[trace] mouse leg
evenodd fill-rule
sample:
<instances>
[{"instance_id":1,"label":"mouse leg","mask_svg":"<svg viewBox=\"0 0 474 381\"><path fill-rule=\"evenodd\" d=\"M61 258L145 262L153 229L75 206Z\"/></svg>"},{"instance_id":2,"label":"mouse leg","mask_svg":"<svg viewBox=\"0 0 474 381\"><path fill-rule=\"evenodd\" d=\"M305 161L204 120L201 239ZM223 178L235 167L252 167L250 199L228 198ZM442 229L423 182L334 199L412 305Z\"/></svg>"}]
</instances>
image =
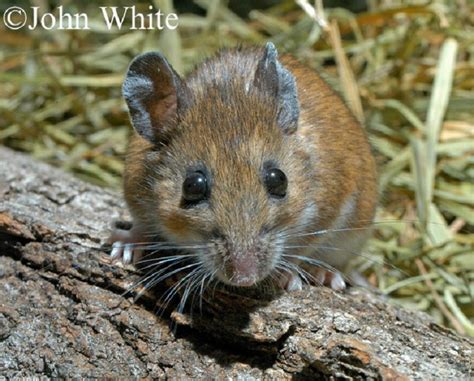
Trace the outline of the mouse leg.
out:
<instances>
[{"instance_id":1,"label":"mouse leg","mask_svg":"<svg viewBox=\"0 0 474 381\"><path fill-rule=\"evenodd\" d=\"M133 227L129 230L115 228L108 240L108 243L112 245L112 249L110 255L114 263L115 262L121 262L124 264L137 263L143 255L143 249L137 247L137 244L145 242L142 235L138 229Z\"/></svg>"}]
</instances>

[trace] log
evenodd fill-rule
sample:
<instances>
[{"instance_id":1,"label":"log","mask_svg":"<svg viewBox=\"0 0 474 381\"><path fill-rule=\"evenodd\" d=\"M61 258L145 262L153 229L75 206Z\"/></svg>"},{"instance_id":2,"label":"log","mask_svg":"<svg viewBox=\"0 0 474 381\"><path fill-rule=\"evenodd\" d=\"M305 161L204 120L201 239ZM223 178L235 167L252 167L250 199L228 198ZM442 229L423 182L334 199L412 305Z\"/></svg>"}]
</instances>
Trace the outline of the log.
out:
<instances>
[{"instance_id":1,"label":"log","mask_svg":"<svg viewBox=\"0 0 474 381\"><path fill-rule=\"evenodd\" d=\"M302 291L263 298L222 290L206 297L203 309L192 314L175 312L162 318L155 313L154 293L136 301L123 293L141 276L131 267L122 267L111 264L104 244L113 220L127 220L128 216L123 199L115 192L85 183L62 171L5 148L0 148L0 375L9 378L39 375L58 378L85 377L164 379L278 379L285 380L324 379L381 379L390 380L421 379L469 379L473 371L473 341L437 324L426 314L400 309L372 291L354 288L339 293L323 287L307 287Z\"/></svg>"}]
</instances>

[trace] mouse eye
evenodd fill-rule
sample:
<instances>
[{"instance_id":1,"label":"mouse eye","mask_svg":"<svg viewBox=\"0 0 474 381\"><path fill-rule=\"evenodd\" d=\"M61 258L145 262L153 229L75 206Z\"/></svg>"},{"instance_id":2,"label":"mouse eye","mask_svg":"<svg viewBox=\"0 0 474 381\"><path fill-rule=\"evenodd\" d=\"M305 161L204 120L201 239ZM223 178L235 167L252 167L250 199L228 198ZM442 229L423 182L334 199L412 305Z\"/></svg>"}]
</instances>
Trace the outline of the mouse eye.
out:
<instances>
[{"instance_id":1,"label":"mouse eye","mask_svg":"<svg viewBox=\"0 0 474 381\"><path fill-rule=\"evenodd\" d=\"M184 200L188 202L193 204L208 198L208 185L206 176L200 171L196 171L196 172L189 174L183 182L182 191L183 196Z\"/></svg>"},{"instance_id":2,"label":"mouse eye","mask_svg":"<svg viewBox=\"0 0 474 381\"><path fill-rule=\"evenodd\" d=\"M270 194L275 197L282 198L286 195L287 187L288 183L287 178L284 172L277 168L271 168L266 171L264 181L267 189Z\"/></svg>"}]
</instances>

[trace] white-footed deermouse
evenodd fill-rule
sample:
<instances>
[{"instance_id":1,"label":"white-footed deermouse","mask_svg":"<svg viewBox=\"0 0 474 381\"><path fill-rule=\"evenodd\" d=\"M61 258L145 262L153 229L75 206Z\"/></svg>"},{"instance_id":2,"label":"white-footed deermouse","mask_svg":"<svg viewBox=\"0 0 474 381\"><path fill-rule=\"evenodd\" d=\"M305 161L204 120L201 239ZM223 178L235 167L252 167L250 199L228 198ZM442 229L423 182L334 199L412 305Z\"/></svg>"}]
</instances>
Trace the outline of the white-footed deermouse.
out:
<instances>
[{"instance_id":1,"label":"white-footed deermouse","mask_svg":"<svg viewBox=\"0 0 474 381\"><path fill-rule=\"evenodd\" d=\"M286 290L301 289L303 280L312 279L338 289L346 287L341 273L351 258L360 251L368 235L377 199L375 165L364 131L339 96L312 70L288 55L277 56L275 45L268 43L263 47L226 49L201 64L185 79L181 78L160 53L150 52L136 57L130 65L122 88L135 132L131 140L126 161L124 185L126 200L133 218L131 231L117 230L112 237L112 256L126 263L140 260L141 252L135 244L157 240L190 249L181 251L192 258L206 276L234 286L251 286L269 277Z\"/></svg>"}]
</instances>

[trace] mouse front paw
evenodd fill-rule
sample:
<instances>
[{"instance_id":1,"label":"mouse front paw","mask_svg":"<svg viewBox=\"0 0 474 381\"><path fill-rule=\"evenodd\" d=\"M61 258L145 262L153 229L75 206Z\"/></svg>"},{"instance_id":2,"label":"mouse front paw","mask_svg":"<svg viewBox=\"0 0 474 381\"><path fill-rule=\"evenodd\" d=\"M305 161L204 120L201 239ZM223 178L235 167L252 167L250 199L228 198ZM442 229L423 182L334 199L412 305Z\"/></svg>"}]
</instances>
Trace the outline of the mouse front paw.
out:
<instances>
[{"instance_id":1,"label":"mouse front paw","mask_svg":"<svg viewBox=\"0 0 474 381\"><path fill-rule=\"evenodd\" d=\"M282 289L289 292L295 291L299 291L303 289L303 283L299 275L293 272L287 271L278 279L278 286Z\"/></svg>"},{"instance_id":2,"label":"mouse front paw","mask_svg":"<svg viewBox=\"0 0 474 381\"><path fill-rule=\"evenodd\" d=\"M143 250L139 246L141 235L137 234L133 229L127 230L116 228L112 233L107 242L112 245L112 249L110 255L111 258L114 263L120 262L124 264L137 263L143 255Z\"/></svg>"},{"instance_id":3,"label":"mouse front paw","mask_svg":"<svg viewBox=\"0 0 474 381\"><path fill-rule=\"evenodd\" d=\"M339 272L326 270L319 268L310 272L312 274L306 274L305 279L306 282L313 283L318 286L325 286L337 291L345 290L346 286L343 276ZM300 276L294 272L287 272L278 279L278 286L288 292L302 290L303 286L303 282Z\"/></svg>"},{"instance_id":4,"label":"mouse front paw","mask_svg":"<svg viewBox=\"0 0 474 381\"><path fill-rule=\"evenodd\" d=\"M317 285L323 285L329 287L334 290L338 291L346 289L346 283L343 277L340 272L327 270L325 269L319 268L312 271L311 274L314 278Z\"/></svg>"}]
</instances>

